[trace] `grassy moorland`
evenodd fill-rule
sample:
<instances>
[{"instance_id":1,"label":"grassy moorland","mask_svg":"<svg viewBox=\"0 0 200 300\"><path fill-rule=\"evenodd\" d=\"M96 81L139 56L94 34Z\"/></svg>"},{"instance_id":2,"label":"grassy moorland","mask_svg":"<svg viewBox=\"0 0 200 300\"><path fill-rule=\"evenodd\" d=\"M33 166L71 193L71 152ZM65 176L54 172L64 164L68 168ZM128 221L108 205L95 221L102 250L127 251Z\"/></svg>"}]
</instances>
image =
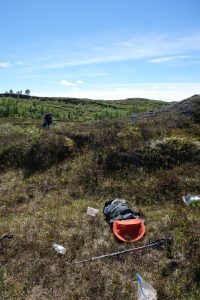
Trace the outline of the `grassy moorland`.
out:
<instances>
[{"instance_id":1,"label":"grassy moorland","mask_svg":"<svg viewBox=\"0 0 200 300\"><path fill-rule=\"evenodd\" d=\"M200 192L200 125L197 119L186 119L171 113L164 116L132 123L127 119L108 120L93 122L69 122L61 121L51 128L42 129L38 120L14 118L1 118L0 129L0 235L13 233L13 239L3 241L0 250L0 299L68 299L72 300L101 299L128 299L136 299L137 287L135 272L140 274L157 289L158 299L195 300L200 299L200 236L199 207L188 207L183 203L182 196L189 193L195 194ZM125 198L133 209L142 213L146 223L146 237L133 245L137 246L162 238L168 238L168 245L163 249L148 249L121 256L80 265L72 264L77 260L125 249L134 246L117 243L101 212L105 201L118 197ZM52 243L62 244L67 250L65 256L61 257L52 250ZM86 210L88 206L99 208L99 215L94 218L87 215Z\"/></svg>"},{"instance_id":2,"label":"grassy moorland","mask_svg":"<svg viewBox=\"0 0 200 300\"><path fill-rule=\"evenodd\" d=\"M47 112L52 112L56 120L78 121L107 120L126 117L132 114L141 112L161 107L168 104L165 102L146 99L129 99L121 101L108 101L71 98L52 98L32 97L12 95L0 95L0 117L17 117L26 118L39 119Z\"/></svg>"}]
</instances>

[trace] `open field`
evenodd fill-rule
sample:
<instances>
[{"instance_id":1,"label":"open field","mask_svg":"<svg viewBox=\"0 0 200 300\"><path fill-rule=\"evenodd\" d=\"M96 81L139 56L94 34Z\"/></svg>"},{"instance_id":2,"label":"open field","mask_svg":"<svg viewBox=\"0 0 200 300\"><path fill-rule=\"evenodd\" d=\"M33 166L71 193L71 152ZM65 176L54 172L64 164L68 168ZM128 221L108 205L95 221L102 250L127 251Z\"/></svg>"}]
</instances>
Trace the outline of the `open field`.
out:
<instances>
[{"instance_id":1,"label":"open field","mask_svg":"<svg viewBox=\"0 0 200 300\"><path fill-rule=\"evenodd\" d=\"M1 117L0 122L0 217L1 221L0 234L13 234L13 239L4 241L0 250L0 299L67 299L74 300L99 299L136 300L137 286L135 275L136 271L155 287L158 293L158 299L169 300L198 300L200 296L200 230L199 207L186 207L182 199L183 195L200 193L200 126L198 122L172 114L148 120L141 120L134 123L124 118L113 120L78 122L60 120L51 128L42 130L40 121L31 114L28 119ZM121 256L75 266L73 262L82 259L125 249L134 246L118 243L104 219L102 212L104 202L115 198L125 198L133 210L140 211L145 220L147 232L144 239L134 244L135 247L162 238L168 238L168 243L164 249L148 249ZM62 244L67 250L65 256L61 257L52 250L52 243ZM87 206L98 208L100 213L94 218L86 215ZM25 112L30 104L28 100L21 104Z\"/></svg>"}]
</instances>

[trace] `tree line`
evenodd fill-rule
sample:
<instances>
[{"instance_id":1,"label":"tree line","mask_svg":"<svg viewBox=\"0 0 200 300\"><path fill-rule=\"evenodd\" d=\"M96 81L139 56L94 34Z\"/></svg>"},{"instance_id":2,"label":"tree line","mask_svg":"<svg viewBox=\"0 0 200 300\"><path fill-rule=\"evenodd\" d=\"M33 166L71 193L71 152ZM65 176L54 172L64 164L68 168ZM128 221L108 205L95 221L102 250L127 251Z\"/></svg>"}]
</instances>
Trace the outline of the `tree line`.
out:
<instances>
[{"instance_id":1,"label":"tree line","mask_svg":"<svg viewBox=\"0 0 200 300\"><path fill-rule=\"evenodd\" d=\"M21 90L14 92L11 88L10 90L5 92L5 94L9 94L14 95L12 94L21 95L23 94L23 91ZM24 93L26 96L30 96L30 91L31 90L27 89L24 91Z\"/></svg>"}]
</instances>

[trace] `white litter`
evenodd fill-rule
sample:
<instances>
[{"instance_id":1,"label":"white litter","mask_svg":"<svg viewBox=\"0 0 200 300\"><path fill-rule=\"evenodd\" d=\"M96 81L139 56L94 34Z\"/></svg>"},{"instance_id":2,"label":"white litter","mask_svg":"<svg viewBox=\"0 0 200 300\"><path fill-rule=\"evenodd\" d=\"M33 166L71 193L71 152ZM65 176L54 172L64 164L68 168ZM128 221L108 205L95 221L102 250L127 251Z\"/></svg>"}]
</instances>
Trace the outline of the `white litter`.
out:
<instances>
[{"instance_id":1,"label":"white litter","mask_svg":"<svg viewBox=\"0 0 200 300\"><path fill-rule=\"evenodd\" d=\"M52 246L55 251L62 255L64 255L66 253L66 249L61 245L56 244L52 244L54 245Z\"/></svg>"},{"instance_id":2,"label":"white litter","mask_svg":"<svg viewBox=\"0 0 200 300\"><path fill-rule=\"evenodd\" d=\"M200 195L189 195L181 197L183 198L183 200L187 206L192 205L196 206L197 204L197 206L200 205Z\"/></svg>"},{"instance_id":3,"label":"white litter","mask_svg":"<svg viewBox=\"0 0 200 300\"><path fill-rule=\"evenodd\" d=\"M87 210L87 214L94 217L97 215L98 211L99 210L91 207L88 207Z\"/></svg>"},{"instance_id":4,"label":"white litter","mask_svg":"<svg viewBox=\"0 0 200 300\"><path fill-rule=\"evenodd\" d=\"M138 281L138 289L137 300L157 300L157 291L148 283L137 273L136 272L136 276Z\"/></svg>"}]
</instances>

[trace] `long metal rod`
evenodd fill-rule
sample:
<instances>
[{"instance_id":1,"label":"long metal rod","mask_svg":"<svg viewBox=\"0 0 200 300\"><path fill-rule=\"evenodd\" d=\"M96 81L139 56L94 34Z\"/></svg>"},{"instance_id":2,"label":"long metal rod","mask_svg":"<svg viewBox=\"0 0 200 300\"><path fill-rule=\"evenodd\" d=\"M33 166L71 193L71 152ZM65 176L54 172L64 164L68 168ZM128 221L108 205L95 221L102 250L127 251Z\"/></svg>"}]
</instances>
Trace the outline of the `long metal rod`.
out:
<instances>
[{"instance_id":1,"label":"long metal rod","mask_svg":"<svg viewBox=\"0 0 200 300\"><path fill-rule=\"evenodd\" d=\"M159 240L161 241L158 241L142 246L135 248L136 247L128 249L121 251L112 253L99 256L79 261L75 261L74 264L78 264L92 261L105 258L110 257L111 257L123 254L137 250L141 250L142 249L152 247L160 244L164 241L163 240Z\"/></svg>"}]
</instances>

